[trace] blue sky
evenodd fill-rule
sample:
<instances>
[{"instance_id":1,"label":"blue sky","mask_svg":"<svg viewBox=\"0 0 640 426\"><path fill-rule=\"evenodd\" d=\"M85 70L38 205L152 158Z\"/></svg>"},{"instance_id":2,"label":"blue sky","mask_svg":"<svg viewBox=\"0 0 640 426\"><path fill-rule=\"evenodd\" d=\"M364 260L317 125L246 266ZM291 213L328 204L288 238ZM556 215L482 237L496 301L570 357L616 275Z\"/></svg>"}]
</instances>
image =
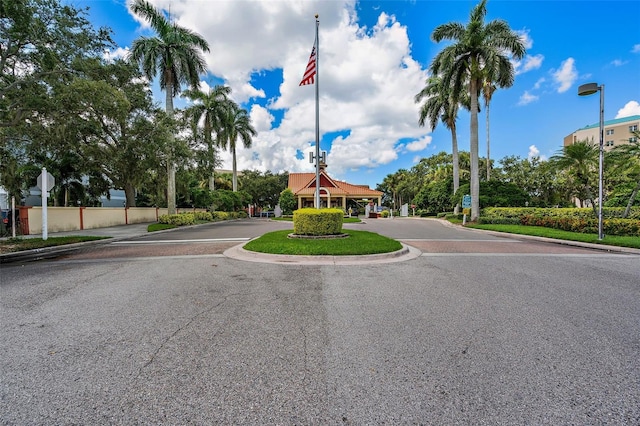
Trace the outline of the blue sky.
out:
<instances>
[{"instance_id":1,"label":"blue sky","mask_svg":"<svg viewBox=\"0 0 640 426\"><path fill-rule=\"evenodd\" d=\"M466 24L476 1L430 1L326 0L322 1L254 0L150 0L155 7L168 10L175 21L207 38L212 51L206 55L209 74L202 77L201 89L224 83L232 87L234 99L249 111L258 133L251 149L238 150L238 168L276 171L314 171L307 154L314 149L315 131L314 86L298 86L308 60L315 34L314 14L320 14L320 116L321 150L327 151L328 171L334 178L375 188L387 175L441 151L451 152L450 132L440 124L434 130L418 126L418 107L412 99L423 87L432 58L447 44L431 42L430 36L435 26L454 21ZM524 158L535 154L547 159L561 149L564 136L599 119L599 96L578 97L577 86L590 81L605 85L605 120L640 114L640 1L550 1L488 0L486 21L502 19L523 38L527 49L527 57L515 64L517 74L513 87L496 91L490 106L491 159L498 160L510 154ZM123 55L136 37L153 34L129 12L127 0L69 0L76 7L89 7L88 18L97 26L109 26L119 47L112 55ZM459 149L469 150L469 114L461 111L458 122ZM479 115L480 156L486 156L485 108ZM154 84L156 100L164 106L164 95ZM225 168L231 168L230 155L222 152ZM186 99L175 99L176 107L187 106Z\"/></svg>"}]
</instances>

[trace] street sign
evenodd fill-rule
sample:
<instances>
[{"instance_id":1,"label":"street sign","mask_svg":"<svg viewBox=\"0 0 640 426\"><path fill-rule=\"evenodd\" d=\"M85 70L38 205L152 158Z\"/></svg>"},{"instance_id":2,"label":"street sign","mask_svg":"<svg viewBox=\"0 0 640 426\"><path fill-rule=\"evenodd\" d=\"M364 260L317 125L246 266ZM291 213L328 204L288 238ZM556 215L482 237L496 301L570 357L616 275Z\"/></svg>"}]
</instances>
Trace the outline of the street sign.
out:
<instances>
[{"instance_id":1,"label":"street sign","mask_svg":"<svg viewBox=\"0 0 640 426\"><path fill-rule=\"evenodd\" d=\"M462 207L465 208L471 208L471 196L469 195L465 195L463 196Z\"/></svg>"},{"instance_id":2,"label":"street sign","mask_svg":"<svg viewBox=\"0 0 640 426\"><path fill-rule=\"evenodd\" d=\"M55 186L55 179L51 173L47 172L47 187L45 190L42 186L43 177L43 173L40 174L37 179L37 187L40 189L48 192L49 191Z\"/></svg>"}]
</instances>

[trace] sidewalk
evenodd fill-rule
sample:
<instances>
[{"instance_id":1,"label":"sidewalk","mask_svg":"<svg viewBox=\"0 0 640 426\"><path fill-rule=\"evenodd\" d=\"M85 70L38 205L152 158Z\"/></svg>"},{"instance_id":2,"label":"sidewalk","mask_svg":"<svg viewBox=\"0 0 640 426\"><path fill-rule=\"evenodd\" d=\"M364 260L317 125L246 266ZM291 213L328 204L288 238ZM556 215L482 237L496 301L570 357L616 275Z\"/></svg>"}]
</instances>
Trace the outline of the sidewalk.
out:
<instances>
[{"instance_id":1,"label":"sidewalk","mask_svg":"<svg viewBox=\"0 0 640 426\"><path fill-rule=\"evenodd\" d=\"M156 222L151 222L149 223L143 223L133 224L91 229L56 232L48 232L48 237L77 236L100 236L118 238L129 238L147 234L147 229L150 224ZM16 237L25 238L42 238L42 234L34 234L24 236L20 235ZM8 239L10 237L2 237L0 240Z\"/></svg>"},{"instance_id":2,"label":"sidewalk","mask_svg":"<svg viewBox=\"0 0 640 426\"><path fill-rule=\"evenodd\" d=\"M111 237L105 239L43 248L3 254L0 254L0 264L27 261L31 261L54 257L58 256L61 252L72 251L84 246L94 244L101 244L118 240L133 238L144 235L148 235L148 227L150 223L138 223L140 224L121 225L110 227L81 230L66 231L60 232L49 232L47 237L82 236ZM42 234L32 234L34 235L20 236L20 238L42 238ZM3 236L0 240L5 240L9 238Z\"/></svg>"}]
</instances>

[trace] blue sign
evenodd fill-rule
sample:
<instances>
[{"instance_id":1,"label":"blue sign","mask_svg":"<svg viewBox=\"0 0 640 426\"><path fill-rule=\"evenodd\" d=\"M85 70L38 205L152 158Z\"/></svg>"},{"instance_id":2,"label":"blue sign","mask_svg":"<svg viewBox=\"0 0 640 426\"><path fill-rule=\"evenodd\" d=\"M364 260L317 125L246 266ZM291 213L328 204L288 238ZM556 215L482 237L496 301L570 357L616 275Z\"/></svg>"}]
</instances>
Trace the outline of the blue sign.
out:
<instances>
[{"instance_id":1,"label":"blue sign","mask_svg":"<svg viewBox=\"0 0 640 426\"><path fill-rule=\"evenodd\" d=\"M465 208L471 208L471 196L469 195L464 195L463 198L462 203L462 207Z\"/></svg>"}]
</instances>

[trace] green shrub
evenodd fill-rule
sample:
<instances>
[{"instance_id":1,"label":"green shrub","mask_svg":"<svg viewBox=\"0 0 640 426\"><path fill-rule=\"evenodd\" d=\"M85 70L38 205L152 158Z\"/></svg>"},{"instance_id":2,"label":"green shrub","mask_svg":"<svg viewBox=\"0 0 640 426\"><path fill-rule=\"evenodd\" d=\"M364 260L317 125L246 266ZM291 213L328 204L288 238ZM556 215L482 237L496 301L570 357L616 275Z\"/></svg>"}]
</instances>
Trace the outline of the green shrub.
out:
<instances>
[{"instance_id":1,"label":"green shrub","mask_svg":"<svg viewBox=\"0 0 640 426\"><path fill-rule=\"evenodd\" d=\"M573 232L586 233L598 233L598 218L566 217L539 217L535 215L526 215L520 219L520 225L540 226ZM640 220L632 219L603 219L603 232L607 235L630 236L640 236Z\"/></svg>"},{"instance_id":2,"label":"green shrub","mask_svg":"<svg viewBox=\"0 0 640 426\"><path fill-rule=\"evenodd\" d=\"M518 225L522 224L520 218L502 217L494 217L480 216L477 221L478 224L497 224Z\"/></svg>"},{"instance_id":3,"label":"green shrub","mask_svg":"<svg viewBox=\"0 0 640 426\"><path fill-rule=\"evenodd\" d=\"M306 208L296 210L293 214L294 233L300 235L333 235L340 234L342 230L343 216L344 214L342 209L330 208L326 209Z\"/></svg>"},{"instance_id":4,"label":"green shrub","mask_svg":"<svg viewBox=\"0 0 640 426\"><path fill-rule=\"evenodd\" d=\"M457 214L457 215L453 213L446 213L444 216L444 218L448 220L453 219L462 221L464 217L464 215L462 214Z\"/></svg>"},{"instance_id":5,"label":"green shrub","mask_svg":"<svg viewBox=\"0 0 640 426\"><path fill-rule=\"evenodd\" d=\"M280 193L279 202L278 202L284 214L288 215L292 214L297 205L297 201L291 189L287 188Z\"/></svg>"},{"instance_id":6,"label":"green shrub","mask_svg":"<svg viewBox=\"0 0 640 426\"><path fill-rule=\"evenodd\" d=\"M380 216L383 218L388 218L390 214L388 210L384 210L380 212Z\"/></svg>"},{"instance_id":7,"label":"green shrub","mask_svg":"<svg viewBox=\"0 0 640 426\"><path fill-rule=\"evenodd\" d=\"M213 218L216 220L228 220L229 218L229 213L221 211L214 211L212 214Z\"/></svg>"},{"instance_id":8,"label":"green shrub","mask_svg":"<svg viewBox=\"0 0 640 426\"><path fill-rule=\"evenodd\" d=\"M213 219L213 217L211 213L209 212L203 212L199 211L194 213L194 217L196 221L212 221Z\"/></svg>"},{"instance_id":9,"label":"green shrub","mask_svg":"<svg viewBox=\"0 0 640 426\"><path fill-rule=\"evenodd\" d=\"M499 207L489 207L482 209L481 216L490 217L496 217L519 218L527 215L539 217L555 217L592 218L598 218L592 208L537 208L529 207L521 208ZM618 207L603 207L603 218L622 218L625 209ZM628 219L636 219L640 220L640 208L632 208L630 213Z\"/></svg>"},{"instance_id":10,"label":"green shrub","mask_svg":"<svg viewBox=\"0 0 640 426\"><path fill-rule=\"evenodd\" d=\"M195 223L195 217L194 213L178 213L180 214L166 215L161 215L158 220L159 223L173 225L178 226L191 225Z\"/></svg>"}]
</instances>

